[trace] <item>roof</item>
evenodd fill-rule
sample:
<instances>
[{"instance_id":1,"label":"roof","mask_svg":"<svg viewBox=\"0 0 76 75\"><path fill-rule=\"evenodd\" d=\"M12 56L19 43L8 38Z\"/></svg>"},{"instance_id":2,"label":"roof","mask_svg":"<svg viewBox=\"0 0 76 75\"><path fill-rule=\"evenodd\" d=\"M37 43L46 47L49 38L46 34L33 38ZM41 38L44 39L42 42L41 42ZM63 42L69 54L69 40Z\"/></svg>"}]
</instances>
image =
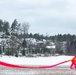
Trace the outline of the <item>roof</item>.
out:
<instances>
[{"instance_id":1,"label":"roof","mask_svg":"<svg viewBox=\"0 0 76 75\"><path fill-rule=\"evenodd\" d=\"M46 48L51 49L55 49L56 46L54 45L52 46L46 46Z\"/></svg>"}]
</instances>

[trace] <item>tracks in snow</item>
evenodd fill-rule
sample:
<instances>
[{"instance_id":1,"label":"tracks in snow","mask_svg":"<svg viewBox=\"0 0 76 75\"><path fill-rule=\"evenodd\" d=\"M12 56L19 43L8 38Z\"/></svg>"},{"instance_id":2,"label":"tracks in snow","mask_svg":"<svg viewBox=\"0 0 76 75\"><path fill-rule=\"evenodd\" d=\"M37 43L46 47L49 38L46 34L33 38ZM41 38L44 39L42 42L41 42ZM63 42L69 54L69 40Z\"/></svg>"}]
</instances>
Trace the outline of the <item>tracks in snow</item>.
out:
<instances>
[{"instance_id":1,"label":"tracks in snow","mask_svg":"<svg viewBox=\"0 0 76 75\"><path fill-rule=\"evenodd\" d=\"M26 69L22 68L17 69L15 68L1 67L0 65L0 75L76 75L76 70L74 69L70 69L69 66L61 66L55 67L51 69L27 69L25 68Z\"/></svg>"}]
</instances>

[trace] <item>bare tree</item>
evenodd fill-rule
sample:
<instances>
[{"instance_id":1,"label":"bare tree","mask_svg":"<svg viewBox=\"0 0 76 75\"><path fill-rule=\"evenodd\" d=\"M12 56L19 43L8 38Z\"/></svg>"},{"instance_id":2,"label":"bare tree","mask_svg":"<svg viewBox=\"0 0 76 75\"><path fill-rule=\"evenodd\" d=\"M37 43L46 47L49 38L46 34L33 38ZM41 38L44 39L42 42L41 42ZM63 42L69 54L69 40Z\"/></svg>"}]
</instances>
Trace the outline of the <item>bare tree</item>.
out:
<instances>
[{"instance_id":1,"label":"bare tree","mask_svg":"<svg viewBox=\"0 0 76 75\"><path fill-rule=\"evenodd\" d=\"M23 23L22 24L22 32L24 35L24 40L27 33L28 34L29 25L30 24L25 22Z\"/></svg>"}]
</instances>

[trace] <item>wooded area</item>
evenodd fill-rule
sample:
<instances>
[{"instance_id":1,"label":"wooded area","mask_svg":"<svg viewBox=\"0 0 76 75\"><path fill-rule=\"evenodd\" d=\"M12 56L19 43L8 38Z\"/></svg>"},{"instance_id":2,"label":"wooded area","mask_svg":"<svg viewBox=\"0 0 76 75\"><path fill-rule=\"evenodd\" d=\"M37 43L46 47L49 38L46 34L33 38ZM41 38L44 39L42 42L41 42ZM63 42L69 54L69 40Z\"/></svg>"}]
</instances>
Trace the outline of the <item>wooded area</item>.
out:
<instances>
[{"instance_id":1,"label":"wooded area","mask_svg":"<svg viewBox=\"0 0 76 75\"><path fill-rule=\"evenodd\" d=\"M73 35L69 34L71 33L66 34L62 34L64 35L60 34L52 36L51 35L49 36L45 35L45 36L42 34L36 32L35 34L31 33L28 33L29 27L30 26L29 23L23 22L25 23L17 23L19 22L15 19L11 24L10 26L10 23L8 21L4 21L0 19L0 32L3 32L5 34L1 36L3 37L0 38L8 38L6 37L11 36L11 40L8 42L6 43L9 44L10 42L10 45L12 48L11 47L12 51L11 49L12 53L9 54L13 55L14 53L17 54L18 50L16 50L20 47L19 46L22 46L24 49L26 46L26 42L25 44L26 40L25 39L27 38L33 38L37 40L43 40L41 39L50 40L55 43L56 47L55 53L64 54L62 49L61 46L62 48L61 44L62 42L66 42L65 47L66 45L66 50L65 54L70 55L75 55L76 53L76 35L75 34ZM42 47L43 51L42 49L43 53L44 53L49 50L46 50L45 46L43 49ZM17 40L21 40L19 39L23 39L25 40L23 42L21 45L20 41ZM22 54L25 55L24 51L25 52L24 50L23 50ZM31 46L31 45L28 46L30 50ZM16 49L16 45L18 44L18 47ZM37 47L36 51L36 53L38 49ZM35 53L34 50L33 53ZM7 51L6 54L8 54ZM3 45L4 47L4 42ZM12 43L11 41L12 39ZM39 49L41 49L40 47ZM0 52L1 54L1 50Z\"/></svg>"}]
</instances>

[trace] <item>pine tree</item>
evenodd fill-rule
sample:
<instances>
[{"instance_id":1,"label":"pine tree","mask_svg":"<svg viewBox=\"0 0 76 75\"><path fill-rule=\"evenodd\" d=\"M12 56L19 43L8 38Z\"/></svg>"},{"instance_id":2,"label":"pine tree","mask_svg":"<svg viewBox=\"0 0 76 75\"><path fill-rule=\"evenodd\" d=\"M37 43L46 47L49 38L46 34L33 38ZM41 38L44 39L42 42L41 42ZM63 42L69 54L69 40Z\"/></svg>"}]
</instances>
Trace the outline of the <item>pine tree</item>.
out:
<instances>
[{"instance_id":1,"label":"pine tree","mask_svg":"<svg viewBox=\"0 0 76 75\"><path fill-rule=\"evenodd\" d=\"M5 21L3 23L4 27L3 25L3 32L4 32L8 35L9 34L9 30L10 26L9 28L9 22Z\"/></svg>"},{"instance_id":2,"label":"pine tree","mask_svg":"<svg viewBox=\"0 0 76 75\"><path fill-rule=\"evenodd\" d=\"M15 19L11 26L11 33L14 34L16 33L18 23L16 19Z\"/></svg>"},{"instance_id":3,"label":"pine tree","mask_svg":"<svg viewBox=\"0 0 76 75\"><path fill-rule=\"evenodd\" d=\"M3 29L2 25L3 27L3 22L0 18L0 32L2 32L2 27Z\"/></svg>"}]
</instances>

